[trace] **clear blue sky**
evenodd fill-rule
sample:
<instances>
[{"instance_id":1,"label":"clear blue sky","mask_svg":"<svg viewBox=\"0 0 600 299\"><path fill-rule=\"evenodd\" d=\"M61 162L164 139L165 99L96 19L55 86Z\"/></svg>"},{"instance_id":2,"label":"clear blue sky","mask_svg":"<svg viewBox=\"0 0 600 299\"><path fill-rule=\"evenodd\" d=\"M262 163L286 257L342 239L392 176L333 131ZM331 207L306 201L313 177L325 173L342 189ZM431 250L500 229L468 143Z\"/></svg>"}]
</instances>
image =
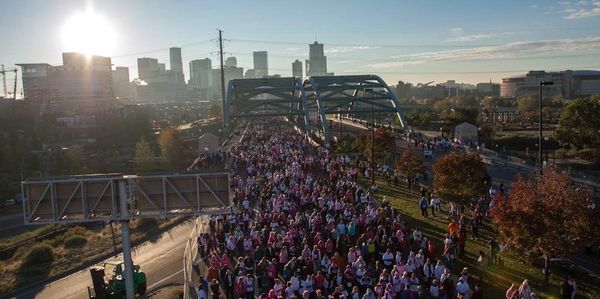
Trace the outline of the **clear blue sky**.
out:
<instances>
[{"instance_id":1,"label":"clear blue sky","mask_svg":"<svg viewBox=\"0 0 600 299\"><path fill-rule=\"evenodd\" d=\"M270 74L291 75L291 64L296 58L304 62L308 53L308 44L317 39L325 45L329 71L339 74L371 73L380 75L391 85L400 80L416 83L431 81L444 82L448 79L473 83L492 80L498 82L501 78L532 69L600 69L600 0L586 1L535 1L515 0L493 1L435 1L431 0L411 1L330 1L326 0L276 1L257 0L253 1L127 0L80 1L54 0L3 0L0 4L3 15L0 19L0 63L11 66L17 63L42 62L61 64L61 52L69 50L60 36L64 24L69 17L82 11L91 3L95 12L104 17L117 31L116 47L109 53L97 53L113 57L113 64L130 67L131 78L137 77L136 58L144 56L157 58L168 65L168 46L182 46L185 74L189 60L209 57L218 65L217 42L209 41L217 36L216 28L224 29L225 51L237 57L239 66L252 69L252 50L268 50Z\"/></svg>"}]
</instances>

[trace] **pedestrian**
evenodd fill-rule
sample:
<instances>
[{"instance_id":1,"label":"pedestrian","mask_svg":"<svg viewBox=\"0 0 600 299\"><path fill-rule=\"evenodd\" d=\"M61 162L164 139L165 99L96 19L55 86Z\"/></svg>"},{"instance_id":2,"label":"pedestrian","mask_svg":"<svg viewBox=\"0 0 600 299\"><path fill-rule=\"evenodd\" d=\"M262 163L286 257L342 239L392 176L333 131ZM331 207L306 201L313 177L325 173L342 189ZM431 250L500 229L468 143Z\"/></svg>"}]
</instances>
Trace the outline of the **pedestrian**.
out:
<instances>
[{"instance_id":1,"label":"pedestrian","mask_svg":"<svg viewBox=\"0 0 600 299\"><path fill-rule=\"evenodd\" d=\"M482 282L485 273L489 264L489 259L487 255L482 251L480 249L479 254L479 256L477 260L479 272L480 272L479 279L480 282Z\"/></svg>"},{"instance_id":2,"label":"pedestrian","mask_svg":"<svg viewBox=\"0 0 600 299\"><path fill-rule=\"evenodd\" d=\"M471 222L472 236L474 240L478 240L478 229L479 225L477 220L475 219L477 218L473 218L472 220L471 218Z\"/></svg>"},{"instance_id":3,"label":"pedestrian","mask_svg":"<svg viewBox=\"0 0 600 299\"><path fill-rule=\"evenodd\" d=\"M495 239L494 236L488 243L491 257L490 262L491 265L498 264L500 264L498 262L497 253L499 245Z\"/></svg>"},{"instance_id":4,"label":"pedestrian","mask_svg":"<svg viewBox=\"0 0 600 299\"><path fill-rule=\"evenodd\" d=\"M213 299L219 299L220 295L220 287L219 283L217 279L212 279L210 286L211 294Z\"/></svg>"},{"instance_id":5,"label":"pedestrian","mask_svg":"<svg viewBox=\"0 0 600 299\"><path fill-rule=\"evenodd\" d=\"M422 217L428 217L428 211L427 213L428 206L428 202L426 197L424 196L422 196L420 200L419 204L421 211Z\"/></svg>"},{"instance_id":6,"label":"pedestrian","mask_svg":"<svg viewBox=\"0 0 600 299\"><path fill-rule=\"evenodd\" d=\"M531 294L532 292L528 284L528 280L526 279L525 279L520 286L518 290L519 298L522 299L531 299Z\"/></svg>"}]
</instances>

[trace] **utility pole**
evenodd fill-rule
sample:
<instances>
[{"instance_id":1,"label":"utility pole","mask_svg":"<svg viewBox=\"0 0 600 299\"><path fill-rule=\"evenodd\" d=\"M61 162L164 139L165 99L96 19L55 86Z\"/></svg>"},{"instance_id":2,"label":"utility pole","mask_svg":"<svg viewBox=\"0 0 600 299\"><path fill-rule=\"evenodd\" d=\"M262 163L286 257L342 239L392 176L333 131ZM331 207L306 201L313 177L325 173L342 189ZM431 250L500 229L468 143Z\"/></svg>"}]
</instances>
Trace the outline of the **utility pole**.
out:
<instances>
[{"instance_id":1,"label":"utility pole","mask_svg":"<svg viewBox=\"0 0 600 299\"><path fill-rule=\"evenodd\" d=\"M540 177L543 173L543 165L542 148L543 136L542 131L543 117L542 113L543 91L543 86L548 85L552 85L555 83L552 81L543 81L543 80L539 82L539 103L538 101L539 107L539 128L538 155L539 171Z\"/></svg>"},{"instance_id":2,"label":"utility pole","mask_svg":"<svg viewBox=\"0 0 600 299\"><path fill-rule=\"evenodd\" d=\"M222 113L223 129L223 133L227 136L228 133L227 128L226 119L228 119L225 114L227 113L225 107L226 103L225 96L225 85L224 87L225 81L224 71L223 50L222 34L223 30L218 29L217 30L219 34L219 46L220 66L221 84L222 106Z\"/></svg>"},{"instance_id":3,"label":"utility pole","mask_svg":"<svg viewBox=\"0 0 600 299\"><path fill-rule=\"evenodd\" d=\"M3 77L2 79L3 87L4 96L6 99L7 95L7 88L6 84L5 69L3 63L1 66L1 73Z\"/></svg>"}]
</instances>

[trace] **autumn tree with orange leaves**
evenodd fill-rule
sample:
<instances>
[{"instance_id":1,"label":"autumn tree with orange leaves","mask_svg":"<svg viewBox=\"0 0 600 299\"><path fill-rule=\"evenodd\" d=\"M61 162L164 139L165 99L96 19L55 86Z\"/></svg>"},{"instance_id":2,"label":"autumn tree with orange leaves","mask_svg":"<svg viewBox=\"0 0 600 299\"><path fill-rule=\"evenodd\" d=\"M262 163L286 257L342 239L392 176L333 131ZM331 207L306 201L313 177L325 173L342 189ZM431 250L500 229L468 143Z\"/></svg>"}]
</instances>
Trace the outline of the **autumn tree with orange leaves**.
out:
<instances>
[{"instance_id":1,"label":"autumn tree with orange leaves","mask_svg":"<svg viewBox=\"0 0 600 299\"><path fill-rule=\"evenodd\" d=\"M548 279L548 259L554 257L567 257L589 244L600 241L600 234L598 228L600 224L598 209L593 208L593 193L587 188L576 188L571 185L569 174L564 172L558 172L551 167L540 177L520 178L511 185L511 191L507 200L502 200L491 210L492 220L498 231L500 242L510 249L517 252L524 252L534 250L544 256L545 263L546 283Z\"/></svg>"},{"instance_id":2,"label":"autumn tree with orange leaves","mask_svg":"<svg viewBox=\"0 0 600 299\"><path fill-rule=\"evenodd\" d=\"M477 198L486 193L488 187L489 179L486 171L486 167L477 154L468 154L457 152L451 152L435 162L433 167L434 179L434 190L442 199L459 204L464 205L470 204L472 199Z\"/></svg>"}]
</instances>

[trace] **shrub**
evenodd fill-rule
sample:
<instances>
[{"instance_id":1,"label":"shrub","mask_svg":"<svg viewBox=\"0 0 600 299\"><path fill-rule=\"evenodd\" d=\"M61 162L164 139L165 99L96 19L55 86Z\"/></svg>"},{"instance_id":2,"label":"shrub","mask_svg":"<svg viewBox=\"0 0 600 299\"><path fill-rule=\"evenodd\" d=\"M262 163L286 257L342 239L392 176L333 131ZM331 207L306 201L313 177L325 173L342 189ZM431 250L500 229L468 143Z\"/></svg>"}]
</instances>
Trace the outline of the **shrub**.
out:
<instances>
[{"instance_id":1,"label":"shrub","mask_svg":"<svg viewBox=\"0 0 600 299\"><path fill-rule=\"evenodd\" d=\"M569 153L568 149L567 149L562 148L555 151L555 157L559 159L563 159L567 158Z\"/></svg>"},{"instance_id":2,"label":"shrub","mask_svg":"<svg viewBox=\"0 0 600 299\"><path fill-rule=\"evenodd\" d=\"M156 219L152 218L142 218L136 225L136 229L139 231L144 232L148 232L154 230L158 228L158 222Z\"/></svg>"},{"instance_id":3,"label":"shrub","mask_svg":"<svg viewBox=\"0 0 600 299\"><path fill-rule=\"evenodd\" d=\"M600 150L596 149L587 148L582 150L578 151L577 156L578 156L583 159L590 161L593 163L597 164L600 160Z\"/></svg>"},{"instance_id":4,"label":"shrub","mask_svg":"<svg viewBox=\"0 0 600 299\"><path fill-rule=\"evenodd\" d=\"M75 236L77 235L84 236L87 232L86 228L78 225L79 226L75 226L68 229L66 234L69 236Z\"/></svg>"},{"instance_id":5,"label":"shrub","mask_svg":"<svg viewBox=\"0 0 600 299\"><path fill-rule=\"evenodd\" d=\"M34 265L52 262L54 258L54 253L53 249L50 245L46 243L37 244L32 247L26 255L23 262L24 265Z\"/></svg>"},{"instance_id":6,"label":"shrub","mask_svg":"<svg viewBox=\"0 0 600 299\"><path fill-rule=\"evenodd\" d=\"M65 240L64 245L67 248L72 248L81 247L87 243L87 239L83 236L79 235L73 235Z\"/></svg>"}]
</instances>

